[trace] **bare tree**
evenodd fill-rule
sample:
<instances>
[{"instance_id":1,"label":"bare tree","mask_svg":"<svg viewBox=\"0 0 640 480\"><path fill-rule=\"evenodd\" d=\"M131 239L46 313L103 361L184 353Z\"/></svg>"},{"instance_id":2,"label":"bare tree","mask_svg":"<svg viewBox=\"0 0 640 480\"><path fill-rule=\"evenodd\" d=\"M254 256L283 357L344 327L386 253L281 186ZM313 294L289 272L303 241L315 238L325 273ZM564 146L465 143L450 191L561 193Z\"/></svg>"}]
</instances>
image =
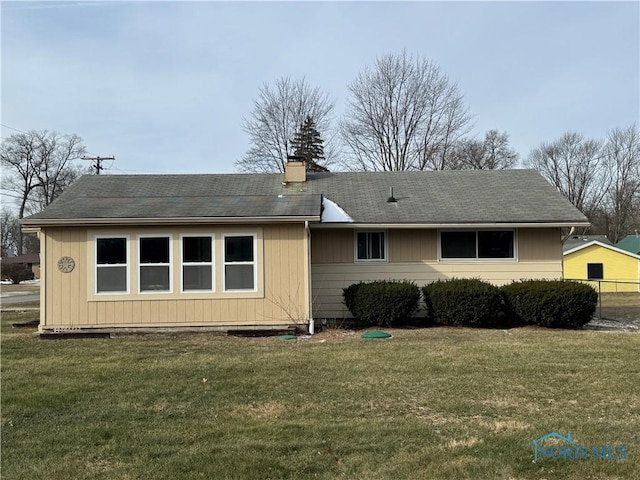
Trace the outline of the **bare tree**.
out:
<instances>
[{"instance_id":1,"label":"bare tree","mask_svg":"<svg viewBox=\"0 0 640 480\"><path fill-rule=\"evenodd\" d=\"M305 79L293 80L286 76L275 81L273 85L265 84L260 88L258 99L254 102L254 106L250 119L244 121L244 130L250 137L251 147L242 159L235 162L236 169L245 172L283 172L288 156L293 154L291 143L295 134L308 116L314 120L317 129L322 132L325 139L325 165L331 163L333 151L331 129L331 115L335 104L327 94L308 85Z\"/></svg>"},{"instance_id":2,"label":"bare tree","mask_svg":"<svg viewBox=\"0 0 640 480\"><path fill-rule=\"evenodd\" d=\"M567 132L559 139L550 143L543 143L529 154L528 161L528 166L535 169L551 182L573 205L589 217L598 209L602 202L610 184L610 176L606 166L606 154L603 154L602 142L598 140L588 139L577 133Z\"/></svg>"},{"instance_id":3,"label":"bare tree","mask_svg":"<svg viewBox=\"0 0 640 480\"><path fill-rule=\"evenodd\" d=\"M0 244L2 251L2 257L6 256L6 252L11 251L17 251L18 234L19 226L17 217L11 209L4 207L0 213Z\"/></svg>"},{"instance_id":4,"label":"bare tree","mask_svg":"<svg viewBox=\"0 0 640 480\"><path fill-rule=\"evenodd\" d=\"M640 131L636 124L625 128L616 128L609 133L604 148L604 152L606 156L606 167L611 175L610 185L605 195L603 208L608 238L615 243L621 239L625 234L630 233L634 223L636 210L640 202Z\"/></svg>"},{"instance_id":5,"label":"bare tree","mask_svg":"<svg viewBox=\"0 0 640 480\"><path fill-rule=\"evenodd\" d=\"M513 168L518 161L519 156L516 151L511 148L509 144L509 135L505 132L500 133L497 129L487 131L484 140L464 139L458 142L451 154L451 158L449 162L451 168L464 169L504 169Z\"/></svg>"},{"instance_id":6,"label":"bare tree","mask_svg":"<svg viewBox=\"0 0 640 480\"><path fill-rule=\"evenodd\" d=\"M348 87L351 95L345 117L340 126L342 137L352 154L346 163L347 168L357 170L391 171L417 169L447 169L447 154L455 142L468 131L470 117L456 84L449 81L436 64L422 58L415 58L404 52L397 54L390 54L378 58L373 69L366 67Z\"/></svg>"},{"instance_id":7,"label":"bare tree","mask_svg":"<svg viewBox=\"0 0 640 480\"><path fill-rule=\"evenodd\" d=\"M4 140L0 149L0 161L6 168L6 175L3 174L2 185L4 189L14 192L19 200L18 219L24 218L25 213L36 213L48 205L68 186L76 179L79 173L79 168L73 165L73 161L79 159L86 151L79 136L75 135L61 135L56 132L50 132L46 130L15 134ZM18 255L23 252L23 239L20 231L18 235L17 250Z\"/></svg>"}]
</instances>

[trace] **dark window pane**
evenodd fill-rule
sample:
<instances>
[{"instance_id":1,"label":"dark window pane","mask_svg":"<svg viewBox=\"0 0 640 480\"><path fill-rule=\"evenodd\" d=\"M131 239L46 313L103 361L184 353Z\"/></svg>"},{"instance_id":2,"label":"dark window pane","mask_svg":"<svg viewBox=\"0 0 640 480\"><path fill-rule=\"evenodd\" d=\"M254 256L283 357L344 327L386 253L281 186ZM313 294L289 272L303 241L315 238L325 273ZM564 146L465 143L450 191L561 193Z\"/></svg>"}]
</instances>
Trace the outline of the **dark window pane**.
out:
<instances>
[{"instance_id":1,"label":"dark window pane","mask_svg":"<svg viewBox=\"0 0 640 480\"><path fill-rule=\"evenodd\" d=\"M97 264L127 264L126 238L97 238Z\"/></svg>"},{"instance_id":2,"label":"dark window pane","mask_svg":"<svg viewBox=\"0 0 640 480\"><path fill-rule=\"evenodd\" d=\"M212 258L212 241L211 237L183 237L183 262L211 262Z\"/></svg>"},{"instance_id":3,"label":"dark window pane","mask_svg":"<svg viewBox=\"0 0 640 480\"><path fill-rule=\"evenodd\" d=\"M183 266L183 290L212 290L212 266Z\"/></svg>"},{"instance_id":4,"label":"dark window pane","mask_svg":"<svg viewBox=\"0 0 640 480\"><path fill-rule=\"evenodd\" d=\"M140 263L169 263L169 237L144 237L139 239L140 243Z\"/></svg>"},{"instance_id":5,"label":"dark window pane","mask_svg":"<svg viewBox=\"0 0 640 480\"><path fill-rule=\"evenodd\" d=\"M253 265L225 265L225 290L254 290L254 270Z\"/></svg>"},{"instance_id":6,"label":"dark window pane","mask_svg":"<svg viewBox=\"0 0 640 480\"><path fill-rule=\"evenodd\" d=\"M169 291L169 266L140 266L140 291Z\"/></svg>"},{"instance_id":7,"label":"dark window pane","mask_svg":"<svg viewBox=\"0 0 640 480\"><path fill-rule=\"evenodd\" d=\"M597 280L599 279L603 279L603 264L601 263L591 263L587 264L587 277L589 280L593 279Z\"/></svg>"},{"instance_id":8,"label":"dark window pane","mask_svg":"<svg viewBox=\"0 0 640 480\"><path fill-rule=\"evenodd\" d=\"M253 236L229 236L225 238L225 262L251 262L254 260L253 243Z\"/></svg>"},{"instance_id":9,"label":"dark window pane","mask_svg":"<svg viewBox=\"0 0 640 480\"><path fill-rule=\"evenodd\" d=\"M367 234L364 232L358 232L357 235L357 259L362 260L367 259Z\"/></svg>"},{"instance_id":10,"label":"dark window pane","mask_svg":"<svg viewBox=\"0 0 640 480\"><path fill-rule=\"evenodd\" d=\"M478 258L514 258L514 235L513 231L478 231Z\"/></svg>"},{"instance_id":11,"label":"dark window pane","mask_svg":"<svg viewBox=\"0 0 640 480\"><path fill-rule=\"evenodd\" d=\"M370 259L384 259L384 234L381 232L369 232L370 252Z\"/></svg>"},{"instance_id":12,"label":"dark window pane","mask_svg":"<svg viewBox=\"0 0 640 480\"><path fill-rule=\"evenodd\" d=\"M127 288L127 267L98 267L97 272L97 293L114 292L126 292Z\"/></svg>"},{"instance_id":13,"label":"dark window pane","mask_svg":"<svg viewBox=\"0 0 640 480\"><path fill-rule=\"evenodd\" d=\"M470 231L468 232L441 232L441 254L442 258L476 258L476 231Z\"/></svg>"}]
</instances>

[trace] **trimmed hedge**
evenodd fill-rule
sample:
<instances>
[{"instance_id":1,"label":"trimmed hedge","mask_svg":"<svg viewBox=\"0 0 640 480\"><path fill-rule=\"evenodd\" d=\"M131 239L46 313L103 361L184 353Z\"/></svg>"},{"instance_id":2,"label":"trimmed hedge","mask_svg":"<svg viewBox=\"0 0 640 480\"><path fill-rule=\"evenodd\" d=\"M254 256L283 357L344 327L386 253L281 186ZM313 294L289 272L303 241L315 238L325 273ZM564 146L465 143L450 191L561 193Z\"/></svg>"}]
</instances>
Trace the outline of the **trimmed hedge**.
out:
<instances>
[{"instance_id":1,"label":"trimmed hedge","mask_svg":"<svg viewBox=\"0 0 640 480\"><path fill-rule=\"evenodd\" d=\"M2 265L2 270L1 275L3 279L6 278L10 279L14 284L18 284L23 281L28 280L34 280L34 272L22 264L8 264L6 265Z\"/></svg>"},{"instance_id":2,"label":"trimmed hedge","mask_svg":"<svg viewBox=\"0 0 640 480\"><path fill-rule=\"evenodd\" d=\"M526 323L547 327L558 328L577 328L581 327L590 321L596 309L598 298L597 293L594 288L586 284L566 281L532 280L526 280L506 285L501 288L509 313Z\"/></svg>"},{"instance_id":3,"label":"trimmed hedge","mask_svg":"<svg viewBox=\"0 0 640 480\"><path fill-rule=\"evenodd\" d=\"M417 310L420 294L419 288L413 282L392 280L388 281L361 282L351 285L343 290L344 302L352 315L368 326L377 325L384 325L389 326L409 317Z\"/></svg>"},{"instance_id":4,"label":"trimmed hedge","mask_svg":"<svg viewBox=\"0 0 640 480\"><path fill-rule=\"evenodd\" d=\"M454 326L487 327L506 326L503 311L503 301L499 288L489 283L476 279L452 279L444 281L439 280L423 287L422 291L424 295L428 318L439 325Z\"/></svg>"}]
</instances>

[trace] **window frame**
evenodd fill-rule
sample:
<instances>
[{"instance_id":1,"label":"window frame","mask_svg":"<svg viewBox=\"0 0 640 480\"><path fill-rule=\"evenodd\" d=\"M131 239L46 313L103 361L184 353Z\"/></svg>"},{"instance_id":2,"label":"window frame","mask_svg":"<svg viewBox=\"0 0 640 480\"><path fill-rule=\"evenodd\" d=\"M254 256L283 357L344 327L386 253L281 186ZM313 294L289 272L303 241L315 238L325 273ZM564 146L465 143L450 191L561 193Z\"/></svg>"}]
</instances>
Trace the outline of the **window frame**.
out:
<instances>
[{"instance_id":1,"label":"window frame","mask_svg":"<svg viewBox=\"0 0 640 480\"><path fill-rule=\"evenodd\" d=\"M355 263L388 263L388 231L384 229L382 230L374 230L369 229L365 230L354 230L354 257ZM369 234L378 233L383 235L384 248L382 250L384 257L379 259L375 258L359 258L358 253L358 237L361 233L367 235L366 239L367 249L367 255L370 250L370 239Z\"/></svg>"},{"instance_id":2,"label":"window frame","mask_svg":"<svg viewBox=\"0 0 640 480\"><path fill-rule=\"evenodd\" d=\"M222 293L253 293L258 292L258 244L257 239L259 235L255 232L235 232L233 233L225 233L221 234L222 240L221 250L222 254L221 262L222 272ZM226 257L226 239L229 237L252 237L253 260L250 262L227 262ZM226 269L227 265L253 265L253 289L228 289L226 282Z\"/></svg>"},{"instance_id":3,"label":"window frame","mask_svg":"<svg viewBox=\"0 0 640 480\"><path fill-rule=\"evenodd\" d=\"M604 278L604 266L603 262L588 262L587 265L587 280L597 281L599 280L603 280ZM590 267L593 267L592 266L597 268L599 266L600 271L601 275L600 277L592 276L590 274Z\"/></svg>"},{"instance_id":4,"label":"window frame","mask_svg":"<svg viewBox=\"0 0 640 480\"><path fill-rule=\"evenodd\" d=\"M460 263L465 262L483 263L504 262L518 262L518 238L517 229L513 228L494 228L472 229L461 229L444 229L438 230L437 240L438 246L438 262L456 262ZM479 232L512 232L513 252L513 257L479 257ZM449 233L452 232L475 232L475 257L443 257L442 250L442 233Z\"/></svg>"},{"instance_id":5,"label":"window frame","mask_svg":"<svg viewBox=\"0 0 640 480\"><path fill-rule=\"evenodd\" d=\"M173 235L165 233L149 233L147 234L141 234L137 235L137 284L137 293L143 295L151 294L152 295L173 294ZM141 238L167 238L169 247L168 258L168 263L141 263ZM167 266L168 270L169 286L168 290L142 290L141 285L142 271L142 267L156 267L158 266Z\"/></svg>"},{"instance_id":6,"label":"window frame","mask_svg":"<svg viewBox=\"0 0 640 480\"><path fill-rule=\"evenodd\" d=\"M130 293L131 256L130 241L130 236L122 234L111 234L109 235L94 235L93 237L94 249L93 247L94 255L93 259L94 267L94 286L93 290L94 295L106 296L121 295L126 295ZM98 240L103 239L125 239L126 259L126 264L98 264ZM108 268L121 267L124 265L126 269L126 290L122 291L108 291L102 292L98 291L98 268Z\"/></svg>"},{"instance_id":7,"label":"window frame","mask_svg":"<svg viewBox=\"0 0 640 480\"><path fill-rule=\"evenodd\" d=\"M215 247L216 241L214 233L190 233L186 234L180 234L180 286L180 293L214 293L216 290L216 256ZM184 238L201 238L203 237L209 237L211 242L211 262L184 262ZM211 266L211 289L184 289L184 266Z\"/></svg>"}]
</instances>

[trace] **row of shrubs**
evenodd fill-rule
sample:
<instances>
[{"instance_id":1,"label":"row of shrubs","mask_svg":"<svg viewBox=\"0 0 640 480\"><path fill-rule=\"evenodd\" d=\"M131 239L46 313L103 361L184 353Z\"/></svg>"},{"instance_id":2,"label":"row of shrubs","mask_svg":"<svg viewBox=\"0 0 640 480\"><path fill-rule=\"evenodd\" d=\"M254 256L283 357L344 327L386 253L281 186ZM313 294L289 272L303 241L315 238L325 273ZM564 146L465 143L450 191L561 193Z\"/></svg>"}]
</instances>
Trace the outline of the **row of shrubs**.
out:
<instances>
[{"instance_id":1,"label":"row of shrubs","mask_svg":"<svg viewBox=\"0 0 640 480\"><path fill-rule=\"evenodd\" d=\"M391 281L361 282L345 288L343 292L344 301L351 314L367 326L377 325L394 326L406 321L417 312L422 292L426 309L426 322L449 326L492 327L505 328L524 325L535 325L557 328L579 328L590 321L596 309L598 299L596 290L588 285L574 282L547 280L524 280L499 287L477 279L452 279L428 284L421 289L411 281Z\"/></svg>"}]
</instances>

